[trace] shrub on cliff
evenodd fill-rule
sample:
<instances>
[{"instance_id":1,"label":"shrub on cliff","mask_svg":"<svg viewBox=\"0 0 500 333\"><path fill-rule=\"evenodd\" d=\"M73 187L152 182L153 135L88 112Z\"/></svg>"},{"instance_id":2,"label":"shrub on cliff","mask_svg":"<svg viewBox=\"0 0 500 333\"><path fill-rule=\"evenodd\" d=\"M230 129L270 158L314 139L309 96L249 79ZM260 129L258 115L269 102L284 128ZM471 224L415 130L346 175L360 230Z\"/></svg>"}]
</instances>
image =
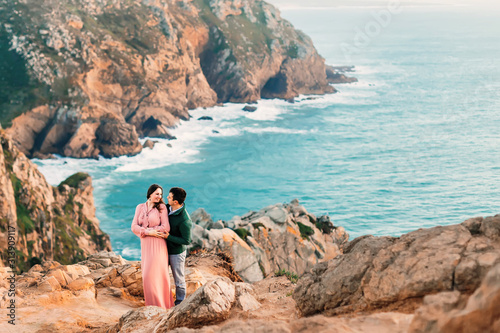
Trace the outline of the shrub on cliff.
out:
<instances>
[{"instance_id":1,"label":"shrub on cliff","mask_svg":"<svg viewBox=\"0 0 500 333\"><path fill-rule=\"evenodd\" d=\"M83 181L89 178L89 176L87 173L79 172L69 177L65 180L60 183L58 187L60 190L62 187L62 185L67 185L73 188L78 188L79 184Z\"/></svg>"}]
</instances>

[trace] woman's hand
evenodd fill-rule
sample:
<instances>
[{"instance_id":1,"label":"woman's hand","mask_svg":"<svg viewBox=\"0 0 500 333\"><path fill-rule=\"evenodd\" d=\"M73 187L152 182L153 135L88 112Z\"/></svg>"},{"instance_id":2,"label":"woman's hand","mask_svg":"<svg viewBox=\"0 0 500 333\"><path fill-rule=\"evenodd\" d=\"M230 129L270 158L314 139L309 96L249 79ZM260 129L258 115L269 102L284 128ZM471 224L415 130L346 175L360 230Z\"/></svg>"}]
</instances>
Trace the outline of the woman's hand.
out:
<instances>
[{"instance_id":1,"label":"woman's hand","mask_svg":"<svg viewBox=\"0 0 500 333\"><path fill-rule=\"evenodd\" d=\"M156 230L149 230L148 232L148 236L160 238L163 238L163 234L160 232Z\"/></svg>"}]
</instances>

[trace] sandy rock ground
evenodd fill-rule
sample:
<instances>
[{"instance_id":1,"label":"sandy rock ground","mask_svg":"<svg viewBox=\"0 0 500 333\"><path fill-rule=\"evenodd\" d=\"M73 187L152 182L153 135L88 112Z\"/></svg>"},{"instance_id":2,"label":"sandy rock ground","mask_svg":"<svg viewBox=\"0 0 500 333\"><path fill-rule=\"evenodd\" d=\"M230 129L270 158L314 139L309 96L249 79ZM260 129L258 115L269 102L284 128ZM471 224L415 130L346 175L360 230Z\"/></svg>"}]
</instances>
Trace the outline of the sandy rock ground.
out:
<instances>
[{"instance_id":1,"label":"sandy rock ground","mask_svg":"<svg viewBox=\"0 0 500 333\"><path fill-rule=\"evenodd\" d=\"M6 326L7 332L91 332L97 329L108 326L110 322L117 322L122 315L129 310L134 309L142 305L140 301L130 300L115 297L110 291L103 288L99 290L97 298L95 298L95 292L91 291L87 291L76 294L70 291L63 291L55 292L49 295L30 295L34 298L21 306L18 313L19 317L15 330L8 330L11 328ZM0 329L4 332L4 326Z\"/></svg>"},{"instance_id":2,"label":"sandy rock ground","mask_svg":"<svg viewBox=\"0 0 500 333\"><path fill-rule=\"evenodd\" d=\"M111 286L103 287L91 285L82 290L71 290L64 286L48 292L44 283L52 271L28 272L18 278L16 301L16 326L9 325L4 319L0 324L0 332L68 332L72 333L91 332L107 332L113 329L128 312L145 310L142 297L130 295L125 287L120 288ZM286 276L272 276L251 285L254 297L258 302L257 308L245 309L249 306L236 302L226 320L216 325L194 328L179 327L168 331L177 332L309 332L313 329L318 332L406 332L414 315L398 313L379 313L353 316L335 317L315 316L307 318L299 318L295 302L291 296L295 286ZM188 293L192 293L203 285L220 278L229 278L238 288L248 286L240 280L224 256L205 253L199 253L189 257L186 264L187 268ZM90 269L90 273L79 278L92 277L96 282L111 269L96 268ZM115 263L118 269L131 263ZM6 296L2 300L2 308L5 308ZM138 320L136 325L145 325Z\"/></svg>"}]
</instances>

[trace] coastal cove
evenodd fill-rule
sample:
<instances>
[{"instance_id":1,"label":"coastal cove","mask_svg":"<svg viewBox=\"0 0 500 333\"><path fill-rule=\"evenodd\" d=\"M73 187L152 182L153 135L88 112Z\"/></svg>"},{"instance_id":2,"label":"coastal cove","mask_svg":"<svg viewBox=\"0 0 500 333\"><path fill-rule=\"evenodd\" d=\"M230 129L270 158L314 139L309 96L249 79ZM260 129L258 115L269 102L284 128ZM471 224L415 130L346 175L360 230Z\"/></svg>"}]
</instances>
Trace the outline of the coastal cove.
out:
<instances>
[{"instance_id":1,"label":"coastal cove","mask_svg":"<svg viewBox=\"0 0 500 333\"><path fill-rule=\"evenodd\" d=\"M284 10L282 15L311 37L316 47L329 65L356 65L353 75L360 80L356 83L336 86L338 93L324 96L300 96L294 104L277 100L259 100L256 112L243 112L244 103L190 111L191 120L182 122L172 133L177 140L151 139L158 141L153 150L146 149L138 156L93 160L59 158L55 160L34 160L51 185L56 185L74 172L87 171L93 178L95 205L102 230L109 234L114 251L127 259L139 259L140 242L129 230L135 206L144 201L147 187L152 183L160 183L167 191L170 186L183 186L188 192L188 212L202 207L216 220L223 220L279 202L289 202L295 197L315 215L329 214L335 225L344 227L352 238L367 234L397 236L417 228L460 223L468 217L494 215L500 211L497 198L500 188L500 142L498 131L500 104L497 94L500 88L498 28L494 12L479 11L474 7L406 7L364 47L346 57L339 45L354 43L358 26L362 31L373 19L373 12L384 8L347 8ZM206 115L214 120L197 120Z\"/></svg>"}]
</instances>

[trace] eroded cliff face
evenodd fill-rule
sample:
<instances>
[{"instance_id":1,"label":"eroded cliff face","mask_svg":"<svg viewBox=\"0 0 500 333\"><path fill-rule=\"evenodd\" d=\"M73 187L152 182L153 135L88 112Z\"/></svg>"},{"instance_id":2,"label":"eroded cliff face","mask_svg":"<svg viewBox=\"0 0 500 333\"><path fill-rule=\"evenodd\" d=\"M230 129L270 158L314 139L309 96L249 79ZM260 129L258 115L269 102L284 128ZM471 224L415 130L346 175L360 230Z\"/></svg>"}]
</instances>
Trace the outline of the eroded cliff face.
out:
<instances>
[{"instance_id":1,"label":"eroded cliff face","mask_svg":"<svg viewBox=\"0 0 500 333\"><path fill-rule=\"evenodd\" d=\"M29 157L53 153L74 157L95 158L100 154L106 157L138 154L142 148L138 141L141 136L170 137L168 129L176 125L180 119L189 119L188 109L212 106L219 102L249 102L264 98L291 98L303 93L321 94L335 91L327 82L324 60L317 53L309 37L293 28L273 6L258 0L184 0L180 1L130 0L43 0L38 2L1 0L0 54L6 63L0 69L7 87L0 93L1 121L13 138L17 147Z\"/></svg>"},{"instance_id":2,"label":"eroded cliff face","mask_svg":"<svg viewBox=\"0 0 500 333\"><path fill-rule=\"evenodd\" d=\"M65 180L57 187L50 186L37 168L23 153L18 150L4 130L0 129L0 250L1 260L5 265L9 257L8 250L8 236L15 237L15 251L17 262L16 267L23 272L33 265L45 260L56 260L64 264L68 264L83 260L90 254L102 250L111 250L109 236L101 231L96 217L92 191L92 185L90 176L83 173L78 173Z\"/></svg>"}]
</instances>

